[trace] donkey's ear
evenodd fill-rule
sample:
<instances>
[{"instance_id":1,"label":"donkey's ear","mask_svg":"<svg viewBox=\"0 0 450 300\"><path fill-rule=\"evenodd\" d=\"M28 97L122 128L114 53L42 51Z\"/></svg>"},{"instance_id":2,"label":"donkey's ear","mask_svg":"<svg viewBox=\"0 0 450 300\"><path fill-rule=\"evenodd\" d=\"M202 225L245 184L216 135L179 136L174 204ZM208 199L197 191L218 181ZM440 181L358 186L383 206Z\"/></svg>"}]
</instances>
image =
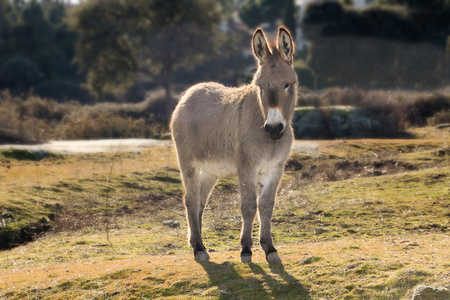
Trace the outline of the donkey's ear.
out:
<instances>
[{"instance_id":1,"label":"donkey's ear","mask_svg":"<svg viewBox=\"0 0 450 300\"><path fill-rule=\"evenodd\" d=\"M278 49L280 53L282 58L287 62L291 64L293 63L294 46L294 43L291 35L289 31L284 27L280 27L278 31Z\"/></svg>"},{"instance_id":2,"label":"donkey's ear","mask_svg":"<svg viewBox=\"0 0 450 300\"><path fill-rule=\"evenodd\" d=\"M252 47L254 54L259 61L260 64L263 64L269 56L271 52L270 51L267 40L262 29L258 28L253 35L252 42Z\"/></svg>"}]
</instances>

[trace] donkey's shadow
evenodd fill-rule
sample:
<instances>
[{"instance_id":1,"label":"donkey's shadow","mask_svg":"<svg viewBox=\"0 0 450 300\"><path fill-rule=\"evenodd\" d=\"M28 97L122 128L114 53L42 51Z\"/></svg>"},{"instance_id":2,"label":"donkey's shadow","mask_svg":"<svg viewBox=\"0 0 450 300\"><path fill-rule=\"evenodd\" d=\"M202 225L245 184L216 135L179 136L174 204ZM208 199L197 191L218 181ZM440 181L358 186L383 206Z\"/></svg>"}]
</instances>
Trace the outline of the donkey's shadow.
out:
<instances>
[{"instance_id":1,"label":"donkey's shadow","mask_svg":"<svg viewBox=\"0 0 450 300\"><path fill-rule=\"evenodd\" d=\"M278 280L272 275L268 274L263 268L256 264L250 262L249 267L255 275L262 275L262 278L250 276L246 278L242 277L236 270L234 265L229 262L225 262L220 264L211 261L199 262L199 264L206 270L212 285L217 286L220 294L218 299L245 299L245 295L253 292L258 295L258 299L272 299L276 295L282 298L301 299L311 299L308 290L294 277L287 272L283 265L270 266L271 271L281 277L285 282Z\"/></svg>"}]
</instances>

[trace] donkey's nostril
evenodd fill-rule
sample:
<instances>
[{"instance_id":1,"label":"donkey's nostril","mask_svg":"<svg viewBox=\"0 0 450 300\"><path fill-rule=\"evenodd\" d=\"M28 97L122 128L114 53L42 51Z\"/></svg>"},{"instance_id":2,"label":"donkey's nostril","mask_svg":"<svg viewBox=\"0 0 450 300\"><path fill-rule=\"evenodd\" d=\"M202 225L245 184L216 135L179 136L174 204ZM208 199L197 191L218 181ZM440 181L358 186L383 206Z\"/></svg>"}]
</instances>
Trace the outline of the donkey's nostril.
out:
<instances>
[{"instance_id":1,"label":"donkey's nostril","mask_svg":"<svg viewBox=\"0 0 450 300\"><path fill-rule=\"evenodd\" d=\"M282 133L282 132L284 129L283 123L282 125L280 122L276 128L276 133Z\"/></svg>"},{"instance_id":2,"label":"donkey's nostril","mask_svg":"<svg viewBox=\"0 0 450 300\"><path fill-rule=\"evenodd\" d=\"M279 123L275 125L270 124L270 125L266 123L264 127L265 131L269 134L272 139L276 139L281 137L284 130L284 125L281 123Z\"/></svg>"}]
</instances>

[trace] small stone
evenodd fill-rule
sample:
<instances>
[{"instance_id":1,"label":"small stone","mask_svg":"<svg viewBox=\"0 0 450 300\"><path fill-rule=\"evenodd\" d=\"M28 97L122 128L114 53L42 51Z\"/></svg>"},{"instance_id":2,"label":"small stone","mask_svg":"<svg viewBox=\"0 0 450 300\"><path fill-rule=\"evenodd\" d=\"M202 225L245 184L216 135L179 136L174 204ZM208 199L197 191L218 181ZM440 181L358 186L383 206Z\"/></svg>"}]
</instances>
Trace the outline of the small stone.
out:
<instances>
[{"instance_id":1,"label":"small stone","mask_svg":"<svg viewBox=\"0 0 450 300\"><path fill-rule=\"evenodd\" d=\"M163 224L165 226L172 227L170 228L175 228L180 227L180 223L177 221L170 220L168 221L164 221Z\"/></svg>"},{"instance_id":2,"label":"small stone","mask_svg":"<svg viewBox=\"0 0 450 300\"><path fill-rule=\"evenodd\" d=\"M428 286L421 285L416 288L412 297L412 300L449 300L450 298L450 292L447 288L441 287L435 288Z\"/></svg>"}]
</instances>

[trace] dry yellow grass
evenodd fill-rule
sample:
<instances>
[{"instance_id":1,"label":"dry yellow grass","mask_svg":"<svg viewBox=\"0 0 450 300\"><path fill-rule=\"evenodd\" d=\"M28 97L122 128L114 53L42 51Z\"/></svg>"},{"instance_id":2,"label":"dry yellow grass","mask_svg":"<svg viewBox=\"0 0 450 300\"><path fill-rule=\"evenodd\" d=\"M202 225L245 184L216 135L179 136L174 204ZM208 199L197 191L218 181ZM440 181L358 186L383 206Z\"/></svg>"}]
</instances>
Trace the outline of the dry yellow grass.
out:
<instances>
[{"instance_id":1,"label":"dry yellow grass","mask_svg":"<svg viewBox=\"0 0 450 300\"><path fill-rule=\"evenodd\" d=\"M82 178L86 178L98 176L103 176L110 173L111 165L115 174L122 173L136 172L153 170L164 167L177 167L175 154L173 147L156 147L147 149L139 153L122 153L119 148L116 153L98 154L96 160L91 160L91 154L83 154L58 160L56 164L54 159L43 160L38 162L28 161L21 161L12 163L10 159L2 159L0 169L4 175L1 177L0 186L0 193L7 193L9 189L13 189L16 187L25 187L44 183L48 184L52 182L67 179Z\"/></svg>"},{"instance_id":2,"label":"dry yellow grass","mask_svg":"<svg viewBox=\"0 0 450 300\"><path fill-rule=\"evenodd\" d=\"M140 293L147 298L156 298L173 295L178 299L205 298L253 298L258 294L263 299L272 298L277 285L293 286L308 291L309 297L316 299L340 299L352 295L357 296L360 290L387 286L386 295L395 290L397 285L408 284L409 274L434 274L431 278L425 275L425 281L449 287L450 238L445 235L419 235L367 238L346 238L333 241L311 242L280 246L279 250L282 255L284 266L269 266L266 262L262 251L256 250L254 256L254 264L247 265L239 263L239 251L221 251L211 253L211 262L202 264L196 263L190 253L171 255L145 255L116 260L112 254L105 257L87 262L73 261L39 266L14 268L14 264L0 273L1 296L20 299L29 297L63 299L106 298L123 299L138 298ZM237 281L251 282L251 287L242 286L242 290L235 290L229 281Z\"/></svg>"},{"instance_id":3,"label":"dry yellow grass","mask_svg":"<svg viewBox=\"0 0 450 300\"><path fill-rule=\"evenodd\" d=\"M176 170L175 150L165 147L153 148L137 153L122 153L68 156L36 162L0 159L0 209L11 201L25 204L32 199L47 203L57 202L64 206L69 197L72 210L65 213L98 211L99 218L75 231L63 232L49 232L33 242L0 252L0 299L341 299L409 299L414 287L420 284L450 287L450 238L448 234L449 159L446 153L450 141L448 133L429 129L417 129L425 138L406 140L370 140L314 141L325 155L316 159L297 157L303 165L303 170L286 172L274 215L274 239L283 262L283 266L269 266L255 238L253 265L241 264L239 257L239 206L235 181L221 181L214 194L205 216L205 244L211 251L211 262L199 264L195 262L186 241L186 227L181 199L181 186ZM301 172L316 172L327 159L334 159L330 166L342 159L356 159L361 163L376 154L395 161L416 162L417 170L375 177L355 176L347 180L304 183ZM109 176L112 189L110 193L112 212L124 215L112 218L109 232L113 249L107 239L102 208L105 200L104 184ZM170 229L161 224L166 218L180 220L181 228ZM444 156L433 155L436 150L444 150ZM77 212L77 200L79 205L90 204Z\"/></svg>"}]
</instances>

